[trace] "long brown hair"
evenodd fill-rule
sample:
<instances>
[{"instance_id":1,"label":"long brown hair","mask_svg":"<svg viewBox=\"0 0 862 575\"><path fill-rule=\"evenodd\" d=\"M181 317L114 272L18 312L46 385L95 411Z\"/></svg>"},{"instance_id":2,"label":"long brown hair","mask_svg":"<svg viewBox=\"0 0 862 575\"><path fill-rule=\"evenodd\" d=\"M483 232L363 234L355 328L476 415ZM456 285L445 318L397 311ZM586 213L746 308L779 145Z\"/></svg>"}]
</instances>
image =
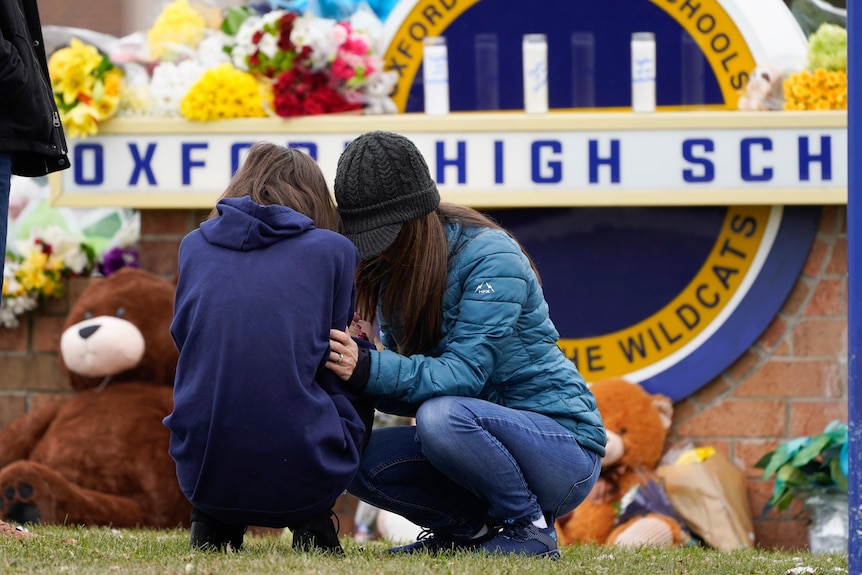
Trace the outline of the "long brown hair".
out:
<instances>
[{"instance_id":1,"label":"long brown hair","mask_svg":"<svg viewBox=\"0 0 862 575\"><path fill-rule=\"evenodd\" d=\"M374 321L379 303L382 318L395 327L400 335L397 352L406 355L425 352L432 348L440 339L444 293L446 289L448 273L448 243L444 223L454 222L466 227L484 227L503 231L515 239L512 235L489 217L471 208L449 203L441 203L437 210L417 220L405 224L392 244L380 256L361 261L356 273L357 310L364 320ZM522 248L537 276L535 265Z\"/></svg>"},{"instance_id":2,"label":"long brown hair","mask_svg":"<svg viewBox=\"0 0 862 575\"><path fill-rule=\"evenodd\" d=\"M258 142L251 147L244 161L220 198L247 196L260 205L281 205L286 206L310 218L318 228L341 232L341 221L324 177L318 165L309 155L302 151L267 142ZM219 216L215 207L209 214L208 219Z\"/></svg>"}]
</instances>

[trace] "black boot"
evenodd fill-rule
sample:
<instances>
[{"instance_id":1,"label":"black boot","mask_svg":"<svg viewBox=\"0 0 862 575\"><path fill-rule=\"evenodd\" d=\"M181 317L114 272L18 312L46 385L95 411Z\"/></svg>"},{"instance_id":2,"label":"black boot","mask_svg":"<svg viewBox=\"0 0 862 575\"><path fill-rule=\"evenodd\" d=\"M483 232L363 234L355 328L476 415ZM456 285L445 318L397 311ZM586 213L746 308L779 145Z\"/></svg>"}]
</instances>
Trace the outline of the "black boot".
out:
<instances>
[{"instance_id":1,"label":"black boot","mask_svg":"<svg viewBox=\"0 0 862 575\"><path fill-rule=\"evenodd\" d=\"M234 551L238 551L242 548L244 534L248 526L231 525L224 523L193 507L191 517L190 550L215 551L223 552L229 547Z\"/></svg>"},{"instance_id":2,"label":"black boot","mask_svg":"<svg viewBox=\"0 0 862 575\"><path fill-rule=\"evenodd\" d=\"M291 528L293 537L292 544L292 549L303 551L309 551L316 549L336 554L344 554L338 538L338 531L339 527L333 524L332 517L338 522L337 516L332 510L308 520L296 526Z\"/></svg>"}]
</instances>

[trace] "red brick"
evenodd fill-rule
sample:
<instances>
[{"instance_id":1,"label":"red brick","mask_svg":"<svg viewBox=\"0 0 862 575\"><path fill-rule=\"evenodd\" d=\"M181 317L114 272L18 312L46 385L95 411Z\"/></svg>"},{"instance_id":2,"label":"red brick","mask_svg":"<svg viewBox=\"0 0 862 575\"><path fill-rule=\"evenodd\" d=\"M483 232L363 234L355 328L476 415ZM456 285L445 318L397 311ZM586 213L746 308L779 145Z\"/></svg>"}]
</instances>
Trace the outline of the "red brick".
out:
<instances>
[{"instance_id":1,"label":"red brick","mask_svg":"<svg viewBox=\"0 0 862 575\"><path fill-rule=\"evenodd\" d=\"M674 422L684 421L698 412L697 406L690 397L676 402L673 406L673 418ZM673 433L677 426L673 426L671 430Z\"/></svg>"},{"instance_id":2,"label":"red brick","mask_svg":"<svg viewBox=\"0 0 862 575\"><path fill-rule=\"evenodd\" d=\"M785 357L790 355L791 353L789 345L787 339L783 339L779 344L773 351L773 357Z\"/></svg>"},{"instance_id":3,"label":"red brick","mask_svg":"<svg viewBox=\"0 0 862 575\"><path fill-rule=\"evenodd\" d=\"M763 474L763 470L758 468L753 467L764 455L774 450L781 441L775 440L749 439L751 440L737 440L735 443L735 456L745 464L745 476L750 479L755 479L758 483L762 483L760 479ZM757 507L758 511L765 501L765 500Z\"/></svg>"},{"instance_id":4,"label":"red brick","mask_svg":"<svg viewBox=\"0 0 862 575\"><path fill-rule=\"evenodd\" d=\"M739 397L786 398L801 397L841 397L843 393L842 374L844 370L834 361L821 361L817 360L797 361L771 360L733 391L733 395Z\"/></svg>"},{"instance_id":5,"label":"red brick","mask_svg":"<svg viewBox=\"0 0 862 575\"><path fill-rule=\"evenodd\" d=\"M65 316L37 316L34 318L33 327L33 341L32 348L34 352L39 353L47 352L57 354L59 351L59 346L65 320Z\"/></svg>"},{"instance_id":6,"label":"red brick","mask_svg":"<svg viewBox=\"0 0 862 575\"><path fill-rule=\"evenodd\" d=\"M732 387L724 377L720 377L715 379L692 395L691 398L700 406L709 406L718 400L724 394Z\"/></svg>"},{"instance_id":7,"label":"red brick","mask_svg":"<svg viewBox=\"0 0 862 575\"><path fill-rule=\"evenodd\" d=\"M820 239L815 239L810 250L802 270L802 275L813 278L818 277L820 274L826 257L830 250L830 244Z\"/></svg>"},{"instance_id":8,"label":"red brick","mask_svg":"<svg viewBox=\"0 0 862 575\"><path fill-rule=\"evenodd\" d=\"M794 316L798 313L804 303L807 299L811 289L809 285L810 280L800 279L796 283L782 306L781 312L789 315Z\"/></svg>"},{"instance_id":9,"label":"red brick","mask_svg":"<svg viewBox=\"0 0 862 575\"><path fill-rule=\"evenodd\" d=\"M834 274L847 275L847 237L839 237L835 242L825 269L825 274Z\"/></svg>"},{"instance_id":10,"label":"red brick","mask_svg":"<svg viewBox=\"0 0 862 575\"><path fill-rule=\"evenodd\" d=\"M0 362L2 362L6 351L23 352L28 351L29 317L26 316L19 319L19 325L14 328L7 328L0 325Z\"/></svg>"},{"instance_id":11,"label":"red brick","mask_svg":"<svg viewBox=\"0 0 862 575\"><path fill-rule=\"evenodd\" d=\"M775 347L777 344L785 334L787 327L787 322L779 315L772 319L773 320L761 336L757 343L759 345L767 351Z\"/></svg>"},{"instance_id":12,"label":"red brick","mask_svg":"<svg viewBox=\"0 0 862 575\"><path fill-rule=\"evenodd\" d=\"M26 411L26 399L24 395L0 394L0 429L6 425L22 416Z\"/></svg>"},{"instance_id":13,"label":"red brick","mask_svg":"<svg viewBox=\"0 0 862 575\"><path fill-rule=\"evenodd\" d=\"M792 437L816 435L823 431L827 424L834 420L838 420L846 423L848 419L848 402L844 401L827 401L815 402L795 401L790 403L790 417L791 427L789 431Z\"/></svg>"},{"instance_id":14,"label":"red brick","mask_svg":"<svg viewBox=\"0 0 862 575\"><path fill-rule=\"evenodd\" d=\"M808 357L846 357L847 349L847 323L845 319L811 319L801 321L792 329L793 351L797 356Z\"/></svg>"},{"instance_id":15,"label":"red brick","mask_svg":"<svg viewBox=\"0 0 862 575\"><path fill-rule=\"evenodd\" d=\"M68 290L68 294L69 308L73 305L84 291L94 282L100 281L101 278L97 277L78 277L69 279Z\"/></svg>"},{"instance_id":16,"label":"red brick","mask_svg":"<svg viewBox=\"0 0 862 575\"><path fill-rule=\"evenodd\" d=\"M163 236L182 237L189 231L189 223L190 213L186 210L149 209L141 211L141 238L148 238L151 236Z\"/></svg>"},{"instance_id":17,"label":"red brick","mask_svg":"<svg viewBox=\"0 0 862 575\"><path fill-rule=\"evenodd\" d=\"M825 233L837 233L840 228L840 219L843 219L843 212L836 206L824 206L821 213L821 217L818 226L818 232Z\"/></svg>"},{"instance_id":18,"label":"red brick","mask_svg":"<svg viewBox=\"0 0 862 575\"><path fill-rule=\"evenodd\" d=\"M35 312L35 315L51 316L66 316L70 307L67 295L65 292L60 296L54 298L40 299L39 306Z\"/></svg>"},{"instance_id":19,"label":"red brick","mask_svg":"<svg viewBox=\"0 0 862 575\"><path fill-rule=\"evenodd\" d=\"M124 26L125 17L123 7L124 3L117 3L107 10L104 0L78 0L74 2L69 2L65 0L39 0L39 7L42 25L55 25L75 27L93 30L119 36L129 33Z\"/></svg>"},{"instance_id":20,"label":"red brick","mask_svg":"<svg viewBox=\"0 0 862 575\"><path fill-rule=\"evenodd\" d=\"M740 381L752 372L763 359L762 355L755 350L750 350L744 354L739 358L726 370L725 375L735 382ZM727 390L727 385L721 391L722 393Z\"/></svg>"},{"instance_id":21,"label":"red brick","mask_svg":"<svg viewBox=\"0 0 862 575\"><path fill-rule=\"evenodd\" d=\"M696 414L679 425L678 430L680 436L687 436L695 438L714 437L747 437L780 436L784 429L785 413L783 401L771 401L728 399Z\"/></svg>"},{"instance_id":22,"label":"red brick","mask_svg":"<svg viewBox=\"0 0 862 575\"><path fill-rule=\"evenodd\" d=\"M179 240L153 240L139 242L140 262L140 267L155 274L165 276L171 276L177 273Z\"/></svg>"},{"instance_id":23,"label":"red brick","mask_svg":"<svg viewBox=\"0 0 862 575\"><path fill-rule=\"evenodd\" d=\"M837 316L846 314L845 299L845 279L823 279L817 285L803 313L804 316Z\"/></svg>"},{"instance_id":24,"label":"red brick","mask_svg":"<svg viewBox=\"0 0 862 575\"><path fill-rule=\"evenodd\" d=\"M11 355L3 358L3 376L0 380L0 389L13 390L62 390L70 388L60 371L56 355L50 354Z\"/></svg>"}]
</instances>

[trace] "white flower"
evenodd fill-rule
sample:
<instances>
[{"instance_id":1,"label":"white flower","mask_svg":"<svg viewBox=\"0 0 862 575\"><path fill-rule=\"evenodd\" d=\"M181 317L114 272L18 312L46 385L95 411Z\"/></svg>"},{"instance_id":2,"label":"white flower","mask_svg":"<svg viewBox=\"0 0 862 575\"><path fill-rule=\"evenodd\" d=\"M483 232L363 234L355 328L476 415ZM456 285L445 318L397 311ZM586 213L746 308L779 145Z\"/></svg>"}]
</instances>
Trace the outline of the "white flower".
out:
<instances>
[{"instance_id":1,"label":"white flower","mask_svg":"<svg viewBox=\"0 0 862 575\"><path fill-rule=\"evenodd\" d=\"M264 34L261 38L257 46L261 53L265 54L268 58L273 59L279 50L278 39L275 35Z\"/></svg>"},{"instance_id":2,"label":"white flower","mask_svg":"<svg viewBox=\"0 0 862 575\"><path fill-rule=\"evenodd\" d=\"M224 47L228 44L230 37L220 31L210 34L199 43L197 50L197 58L199 63L206 69L213 68L220 64L231 60L230 56L224 51Z\"/></svg>"},{"instance_id":3,"label":"white flower","mask_svg":"<svg viewBox=\"0 0 862 575\"><path fill-rule=\"evenodd\" d=\"M177 64L170 62L164 62L155 67L150 85L150 92L154 102L154 110L155 115L179 116L179 109L181 101L191 87L206 70L202 65L193 60L185 60Z\"/></svg>"},{"instance_id":4,"label":"white flower","mask_svg":"<svg viewBox=\"0 0 862 575\"><path fill-rule=\"evenodd\" d=\"M311 47L311 53L310 57L312 70L318 71L326 67L330 61L334 58L337 45L334 36L334 28L343 28L336 25L336 21L331 19L318 18L309 12L294 21L290 39L299 52L303 47Z\"/></svg>"},{"instance_id":5,"label":"white flower","mask_svg":"<svg viewBox=\"0 0 862 575\"><path fill-rule=\"evenodd\" d=\"M80 274L88 267L89 261L81 248L81 240L74 237L58 227L52 225L43 235L42 241L50 245L54 256L59 257L63 262L66 267L76 274Z\"/></svg>"}]
</instances>

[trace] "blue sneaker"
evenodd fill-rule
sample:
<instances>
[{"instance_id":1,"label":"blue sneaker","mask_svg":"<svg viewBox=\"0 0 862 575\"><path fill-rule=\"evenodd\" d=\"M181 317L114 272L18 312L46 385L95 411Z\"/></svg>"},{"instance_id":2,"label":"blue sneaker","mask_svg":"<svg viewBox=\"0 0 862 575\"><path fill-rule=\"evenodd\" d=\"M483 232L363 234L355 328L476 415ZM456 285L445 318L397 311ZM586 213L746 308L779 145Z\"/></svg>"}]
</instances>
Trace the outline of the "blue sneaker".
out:
<instances>
[{"instance_id":1,"label":"blue sneaker","mask_svg":"<svg viewBox=\"0 0 862 575\"><path fill-rule=\"evenodd\" d=\"M545 557L555 560L561 558L557 542L557 535L552 521L547 528L540 528L532 524L519 524L505 525L497 535L477 547L476 551L480 553L501 554L513 554L537 557Z\"/></svg>"},{"instance_id":2,"label":"blue sneaker","mask_svg":"<svg viewBox=\"0 0 862 575\"><path fill-rule=\"evenodd\" d=\"M488 540L492 533L487 536L475 539L465 539L448 537L444 535L426 529L420 532L416 542L398 547L394 547L386 550L385 553L390 554L409 554L422 553L437 554L456 551L473 551L484 542Z\"/></svg>"}]
</instances>

